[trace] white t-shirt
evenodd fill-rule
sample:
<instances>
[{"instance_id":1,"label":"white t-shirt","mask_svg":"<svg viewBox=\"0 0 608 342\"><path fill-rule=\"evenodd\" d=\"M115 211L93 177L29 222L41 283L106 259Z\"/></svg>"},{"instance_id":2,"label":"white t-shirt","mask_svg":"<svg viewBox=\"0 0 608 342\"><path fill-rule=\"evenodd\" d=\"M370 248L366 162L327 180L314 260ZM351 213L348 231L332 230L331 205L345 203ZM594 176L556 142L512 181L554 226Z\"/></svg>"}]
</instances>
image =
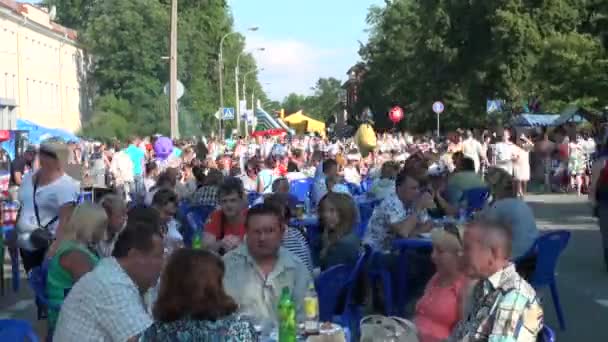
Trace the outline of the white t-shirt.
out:
<instances>
[{"instance_id":1,"label":"white t-shirt","mask_svg":"<svg viewBox=\"0 0 608 342\"><path fill-rule=\"evenodd\" d=\"M495 144L494 151L496 158L496 167L501 168L510 174L512 174L513 168L513 164L512 160L515 152L514 149L514 145L511 143L500 142Z\"/></svg>"},{"instance_id":2,"label":"white t-shirt","mask_svg":"<svg viewBox=\"0 0 608 342\"><path fill-rule=\"evenodd\" d=\"M473 138L469 138L471 139L466 139L463 143L463 152L464 156L469 158L474 161L475 169L476 173L479 169L480 163L480 155L484 154L480 142Z\"/></svg>"},{"instance_id":3,"label":"white t-shirt","mask_svg":"<svg viewBox=\"0 0 608 342\"><path fill-rule=\"evenodd\" d=\"M59 211L62 206L68 203L76 203L79 195L79 185L75 180L66 174L49 184L37 187L36 198L40 221L40 225L44 226L59 215ZM33 198L34 193L33 174L31 173L25 176L19 189L18 196L21 206L21 213L17 225L19 247L23 248L30 251L34 249L29 240L31 232L39 227L35 212ZM54 234L59 222L58 218L55 222L48 227Z\"/></svg>"}]
</instances>

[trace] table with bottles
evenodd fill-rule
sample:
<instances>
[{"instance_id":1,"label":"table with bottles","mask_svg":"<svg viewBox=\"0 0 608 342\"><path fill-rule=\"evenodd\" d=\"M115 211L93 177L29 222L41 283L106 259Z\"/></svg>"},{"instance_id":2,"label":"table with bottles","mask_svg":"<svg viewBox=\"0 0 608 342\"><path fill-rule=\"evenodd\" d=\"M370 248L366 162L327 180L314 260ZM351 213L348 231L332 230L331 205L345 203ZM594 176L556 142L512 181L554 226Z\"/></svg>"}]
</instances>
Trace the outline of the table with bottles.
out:
<instances>
[{"instance_id":1,"label":"table with bottles","mask_svg":"<svg viewBox=\"0 0 608 342\"><path fill-rule=\"evenodd\" d=\"M255 317L251 318L262 342L294 342L298 341L317 342L339 342L348 341L347 337L348 331L336 324L332 323L323 323L319 322L319 303L314 283L310 282L304 300L304 305L305 320L300 325L296 319L296 306L288 287L283 288L280 297L277 310L278 313L276 322L267 320L263 321L256 321Z\"/></svg>"}]
</instances>

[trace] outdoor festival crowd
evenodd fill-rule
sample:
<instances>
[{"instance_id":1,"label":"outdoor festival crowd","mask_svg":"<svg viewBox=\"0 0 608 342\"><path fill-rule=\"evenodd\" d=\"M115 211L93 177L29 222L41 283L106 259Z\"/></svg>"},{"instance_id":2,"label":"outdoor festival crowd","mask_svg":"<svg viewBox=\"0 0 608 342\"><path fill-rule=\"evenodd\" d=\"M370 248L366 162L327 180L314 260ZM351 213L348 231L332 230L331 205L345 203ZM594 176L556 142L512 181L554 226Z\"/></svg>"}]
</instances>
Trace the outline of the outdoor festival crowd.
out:
<instances>
[{"instance_id":1,"label":"outdoor festival crowd","mask_svg":"<svg viewBox=\"0 0 608 342\"><path fill-rule=\"evenodd\" d=\"M311 135L173 141L167 137L134 138L125 143L78 142L70 143L50 142L28 148L24 154L11 163L12 207L5 205L3 216L6 222L7 208L20 209L15 228L6 243L19 253L25 271L44 269L48 306L37 300L39 316L47 319L49 338L58 341L257 341L261 330L276 324L279 295L288 286L296 303L298 323L304 321L304 297L319 276L336 265L355 266L364 253L371 253L356 280L354 300L365 312L390 316L396 313L414 322L419 341L534 341L543 328L543 311L534 288L527 282L535 270L536 256L531 249L539 235L533 212L524 199L530 179L535 177L546 190L603 193L605 158L591 135L559 131L516 134L507 129L496 132L455 131L443 140L406 134L379 134L375 150L362 152L354 139L329 139ZM399 308L390 309L386 287L369 273L382 269L392 276L393 293L401 292L395 280L404 268L393 245L401 239L429 241L433 250L408 250L407 289ZM114 190L93 200L82 192L84 185ZM488 189L482 204L472 210L468 193ZM608 220L608 198L589 196ZM66 173L66 168L76 165L83 170L81 185ZM342 299L332 311L338 315L346 309ZM294 183L309 186L302 196ZM608 228L603 230L604 248L608 247Z\"/></svg>"}]
</instances>

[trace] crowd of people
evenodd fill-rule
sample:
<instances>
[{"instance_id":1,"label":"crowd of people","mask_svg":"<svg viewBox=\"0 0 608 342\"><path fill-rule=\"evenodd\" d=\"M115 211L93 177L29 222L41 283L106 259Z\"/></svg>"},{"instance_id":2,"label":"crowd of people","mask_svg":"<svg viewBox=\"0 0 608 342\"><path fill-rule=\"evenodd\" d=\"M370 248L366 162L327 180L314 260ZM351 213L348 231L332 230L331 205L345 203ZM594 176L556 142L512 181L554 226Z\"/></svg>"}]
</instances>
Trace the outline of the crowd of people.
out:
<instances>
[{"instance_id":1,"label":"crowd of people","mask_svg":"<svg viewBox=\"0 0 608 342\"><path fill-rule=\"evenodd\" d=\"M570 139L564 132L540 133L532 138L506 129L499 132L456 131L443 141L403 134L380 134L375 151L363 156L353 139L327 139L316 136L266 137L188 142L159 137L129 139L128 144L90 142L67 144L52 142L30 148L12 164L11 184L18 188L15 198L20 207L14 238L26 272L38 267L46 268L49 306L38 308L48 318L49 334L57 341L196 341L200 340L257 341L256 325L276 322L278 297L285 286L291 289L299 322L304 318L303 298L318 274L338 264L354 265L364 244L379 252L367 267L385 267L396 273L400 266L391 250L394 240L430 235L433 253L412 255L408 275L419 288L411 300L417 305L409 312L421 341L534 341L543 326L542 310L535 291L526 281L534 270L536 257L528 252L539 234L532 209L524 201L528 182L537 169L541 184L556 191L596 191L603 166L591 177L590 164L597 153L595 143L578 133ZM449 217L462 218L464 194L471 189L485 188L491 193L490 202L467 224L444 223L438 230L435 219ZM80 185L65 172L68 165L80 164L84 174L82 182L114 190L94 203L80 200ZM311 241L303 228L289 224L302 208L318 216L320 241ZM183 205L214 208L201 227L192 227L179 211ZM311 195L302 203L291 191L290 182L312 178ZM364 215L355 194L362 193L376 202L368 222L361 222ZM363 302L376 297L379 289L363 281ZM599 211L608 225L608 200L600 200ZM194 232L201 245L192 249L187 237ZM382 310L375 303L370 310Z\"/></svg>"}]
</instances>

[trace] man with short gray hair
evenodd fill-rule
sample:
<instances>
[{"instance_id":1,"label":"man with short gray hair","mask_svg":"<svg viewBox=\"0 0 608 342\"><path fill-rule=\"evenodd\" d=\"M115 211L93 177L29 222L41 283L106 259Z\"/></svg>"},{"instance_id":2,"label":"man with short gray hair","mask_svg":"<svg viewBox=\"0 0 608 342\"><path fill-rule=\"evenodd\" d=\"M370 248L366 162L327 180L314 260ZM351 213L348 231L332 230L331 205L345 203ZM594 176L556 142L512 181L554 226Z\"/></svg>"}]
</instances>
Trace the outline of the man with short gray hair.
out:
<instances>
[{"instance_id":1,"label":"man with short gray hair","mask_svg":"<svg viewBox=\"0 0 608 342\"><path fill-rule=\"evenodd\" d=\"M538 334L543 327L543 312L538 300L534 289L516 272L515 267L510 261L511 255L511 233L510 228L493 221L483 218L470 224L466 230L463 238L465 271L469 277L480 280L473 289L470 306L461 321L457 324L448 341L484 341L535 342Z\"/></svg>"}]
</instances>

